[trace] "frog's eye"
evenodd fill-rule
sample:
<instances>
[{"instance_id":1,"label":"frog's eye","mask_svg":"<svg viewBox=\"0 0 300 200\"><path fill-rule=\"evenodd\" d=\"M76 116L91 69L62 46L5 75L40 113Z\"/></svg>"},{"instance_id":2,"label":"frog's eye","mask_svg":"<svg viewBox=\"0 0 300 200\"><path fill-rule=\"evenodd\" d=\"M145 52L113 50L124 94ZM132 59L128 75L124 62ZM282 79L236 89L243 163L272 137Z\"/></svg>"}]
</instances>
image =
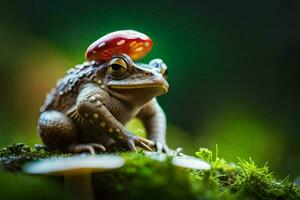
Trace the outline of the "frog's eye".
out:
<instances>
[{"instance_id":1,"label":"frog's eye","mask_svg":"<svg viewBox=\"0 0 300 200\"><path fill-rule=\"evenodd\" d=\"M120 77L126 73L127 71L127 65L124 59L117 57L118 58L114 58L109 62L108 71L111 75L116 77Z\"/></svg>"}]
</instances>

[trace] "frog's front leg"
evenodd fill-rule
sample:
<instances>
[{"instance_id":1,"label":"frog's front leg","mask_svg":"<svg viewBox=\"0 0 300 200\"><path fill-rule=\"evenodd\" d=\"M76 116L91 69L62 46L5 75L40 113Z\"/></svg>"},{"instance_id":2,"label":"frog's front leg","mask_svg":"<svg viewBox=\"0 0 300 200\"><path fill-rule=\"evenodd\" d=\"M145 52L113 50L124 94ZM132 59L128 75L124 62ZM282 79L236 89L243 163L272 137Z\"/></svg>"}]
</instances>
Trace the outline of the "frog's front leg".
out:
<instances>
[{"instance_id":1,"label":"frog's front leg","mask_svg":"<svg viewBox=\"0 0 300 200\"><path fill-rule=\"evenodd\" d=\"M142 120L145 127L148 135L151 140L155 142L157 152L161 152L170 153L170 150L167 145L166 140L166 117L163 110L162 109L159 105L156 99L153 99L142 108L139 112L137 116L139 118Z\"/></svg>"},{"instance_id":2,"label":"frog's front leg","mask_svg":"<svg viewBox=\"0 0 300 200\"><path fill-rule=\"evenodd\" d=\"M93 126L97 126L104 131L109 134L110 137L114 139L118 143L125 143L131 151L136 151L136 145L146 150L152 151L151 146L155 145L153 142L145 138L137 136L131 133L125 128L123 124L119 122L105 106L101 101L101 91L97 91L99 92L86 95L79 95L77 100L76 111L84 120L91 123L92 121Z\"/></svg>"}]
</instances>

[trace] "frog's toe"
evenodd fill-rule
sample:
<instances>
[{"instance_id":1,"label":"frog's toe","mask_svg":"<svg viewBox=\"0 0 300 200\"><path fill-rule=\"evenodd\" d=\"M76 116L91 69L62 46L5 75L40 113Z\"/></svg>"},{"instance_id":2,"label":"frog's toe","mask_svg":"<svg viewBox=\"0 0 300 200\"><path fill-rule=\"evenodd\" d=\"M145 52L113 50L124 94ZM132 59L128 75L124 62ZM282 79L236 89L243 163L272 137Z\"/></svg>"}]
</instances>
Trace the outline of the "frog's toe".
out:
<instances>
[{"instance_id":1,"label":"frog's toe","mask_svg":"<svg viewBox=\"0 0 300 200\"><path fill-rule=\"evenodd\" d=\"M152 147L156 144L154 142L145 138L138 136L136 136L135 143L138 146L145 150L149 151L153 151L154 150L150 147Z\"/></svg>"},{"instance_id":2,"label":"frog's toe","mask_svg":"<svg viewBox=\"0 0 300 200\"><path fill-rule=\"evenodd\" d=\"M144 149L148 151L153 151L151 147L150 147L144 143L143 142L139 142L139 146Z\"/></svg>"},{"instance_id":3,"label":"frog's toe","mask_svg":"<svg viewBox=\"0 0 300 200\"><path fill-rule=\"evenodd\" d=\"M89 152L90 154L94 154L97 152L95 151L100 151L105 152L106 150L106 149L103 145L96 143L90 143L86 144L77 144L70 146L68 150L73 153Z\"/></svg>"},{"instance_id":4,"label":"frog's toe","mask_svg":"<svg viewBox=\"0 0 300 200\"><path fill-rule=\"evenodd\" d=\"M75 144L77 145L73 145L68 148L68 152L69 151L72 153L77 153L88 152L92 154L95 154L95 150L94 147L88 144Z\"/></svg>"},{"instance_id":5,"label":"frog's toe","mask_svg":"<svg viewBox=\"0 0 300 200\"><path fill-rule=\"evenodd\" d=\"M150 148L154 146L154 142L152 142L152 141L142 137L138 136L132 136L130 137L126 140L127 146L130 151L137 152L137 148L135 147L139 147L145 150L150 151L154 151L152 150L154 149Z\"/></svg>"},{"instance_id":6,"label":"frog's toe","mask_svg":"<svg viewBox=\"0 0 300 200\"><path fill-rule=\"evenodd\" d=\"M98 143L91 143L90 145L95 149L99 150L103 152L107 151L106 150L106 148L102 145Z\"/></svg>"},{"instance_id":7,"label":"frog's toe","mask_svg":"<svg viewBox=\"0 0 300 200\"><path fill-rule=\"evenodd\" d=\"M137 151L135 144L133 140L129 140L127 143L130 150L130 151L134 152L138 152Z\"/></svg>"},{"instance_id":8,"label":"frog's toe","mask_svg":"<svg viewBox=\"0 0 300 200\"><path fill-rule=\"evenodd\" d=\"M160 153L165 152L163 153L170 154L171 152L171 151L167 145L166 143L162 143L157 141L158 142L155 142L156 151Z\"/></svg>"}]
</instances>

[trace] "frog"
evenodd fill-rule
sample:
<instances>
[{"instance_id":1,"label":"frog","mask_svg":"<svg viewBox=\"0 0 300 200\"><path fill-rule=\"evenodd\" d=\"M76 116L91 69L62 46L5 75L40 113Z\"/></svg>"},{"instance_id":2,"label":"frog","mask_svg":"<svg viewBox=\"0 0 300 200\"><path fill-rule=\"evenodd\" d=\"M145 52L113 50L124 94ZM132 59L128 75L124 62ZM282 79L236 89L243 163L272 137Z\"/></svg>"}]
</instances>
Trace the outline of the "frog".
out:
<instances>
[{"instance_id":1,"label":"frog","mask_svg":"<svg viewBox=\"0 0 300 200\"><path fill-rule=\"evenodd\" d=\"M69 70L64 77L58 80L56 86L49 92L44 103L40 109L40 115L38 121L38 133L43 143L47 149L56 150L74 153L85 152L89 152L93 154L98 151L102 152L111 151L126 150L136 152L138 147L146 151L171 152L166 141L166 116L163 110L159 104L156 97L166 94L169 88L167 80L167 75L168 71L167 66L161 59L153 59L147 64L135 62L127 53L117 52L104 61L100 62L93 60L77 65ZM142 137L134 134L126 128L126 124L133 118L137 118L141 120L147 132L147 137Z\"/></svg>"}]
</instances>

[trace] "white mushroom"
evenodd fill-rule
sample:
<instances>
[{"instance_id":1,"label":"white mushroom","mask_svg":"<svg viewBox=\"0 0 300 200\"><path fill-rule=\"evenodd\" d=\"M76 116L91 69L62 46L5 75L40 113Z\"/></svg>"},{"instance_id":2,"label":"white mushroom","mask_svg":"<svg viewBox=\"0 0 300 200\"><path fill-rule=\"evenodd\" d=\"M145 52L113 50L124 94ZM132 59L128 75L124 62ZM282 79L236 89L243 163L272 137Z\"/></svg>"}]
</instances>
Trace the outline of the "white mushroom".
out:
<instances>
[{"instance_id":1,"label":"white mushroom","mask_svg":"<svg viewBox=\"0 0 300 200\"><path fill-rule=\"evenodd\" d=\"M183 149L179 148L171 154L168 155L163 153L155 152L149 152L145 151L144 154L146 156L154 160L164 162L162 161L166 161L168 156L171 157L172 157L172 159L171 163L176 166L184 168L194 169L201 170L208 170L212 167L208 163L200 159L193 157L185 155L180 151Z\"/></svg>"},{"instance_id":2,"label":"white mushroom","mask_svg":"<svg viewBox=\"0 0 300 200\"><path fill-rule=\"evenodd\" d=\"M194 169L201 170L207 170L211 169L211 165L206 162L200 159L194 157L183 155L179 155L181 156L174 156L172 160L172 164L176 166L178 166L184 168Z\"/></svg>"},{"instance_id":3,"label":"white mushroom","mask_svg":"<svg viewBox=\"0 0 300 200\"><path fill-rule=\"evenodd\" d=\"M123 158L113 155L76 155L78 156L64 157L55 157L32 162L27 164L23 167L23 171L32 174L42 174L49 175L64 176L65 184L66 188L73 194L76 199L85 200L89 200L94 199L91 177L93 172L102 172L122 167L125 163Z\"/></svg>"}]
</instances>

